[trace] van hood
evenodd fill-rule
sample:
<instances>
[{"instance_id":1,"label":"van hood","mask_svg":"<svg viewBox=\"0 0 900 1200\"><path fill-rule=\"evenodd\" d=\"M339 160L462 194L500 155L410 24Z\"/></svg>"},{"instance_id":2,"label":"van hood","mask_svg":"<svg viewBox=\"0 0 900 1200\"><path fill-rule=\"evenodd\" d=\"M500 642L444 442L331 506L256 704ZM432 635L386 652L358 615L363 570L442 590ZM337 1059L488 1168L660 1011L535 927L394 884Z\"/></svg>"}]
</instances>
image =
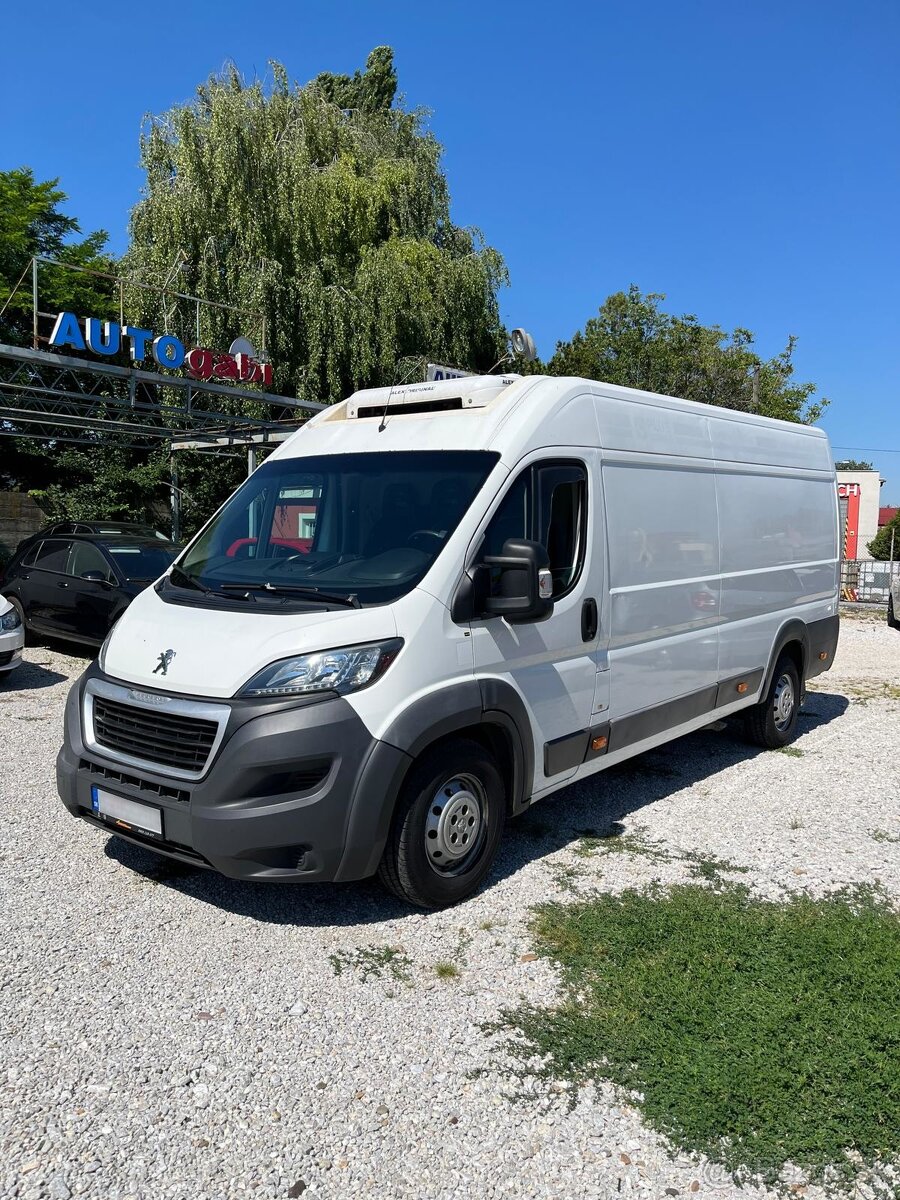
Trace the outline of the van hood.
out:
<instances>
[{"instance_id":1,"label":"van hood","mask_svg":"<svg viewBox=\"0 0 900 1200\"><path fill-rule=\"evenodd\" d=\"M246 612L165 603L151 586L138 595L114 627L103 655L102 670L111 678L178 694L223 698L233 697L255 674L273 662L299 654L387 640L398 635L392 606L282 613L261 612L250 604Z\"/></svg>"}]
</instances>

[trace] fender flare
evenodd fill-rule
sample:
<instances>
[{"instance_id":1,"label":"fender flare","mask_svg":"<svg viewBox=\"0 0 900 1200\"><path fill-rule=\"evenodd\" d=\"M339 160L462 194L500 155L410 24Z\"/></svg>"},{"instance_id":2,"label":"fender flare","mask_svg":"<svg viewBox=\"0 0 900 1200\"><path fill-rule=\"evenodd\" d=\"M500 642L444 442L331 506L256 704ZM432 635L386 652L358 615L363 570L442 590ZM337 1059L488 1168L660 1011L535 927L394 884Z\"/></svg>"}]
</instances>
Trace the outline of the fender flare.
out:
<instances>
[{"instance_id":1,"label":"fender flare","mask_svg":"<svg viewBox=\"0 0 900 1200\"><path fill-rule=\"evenodd\" d=\"M807 675L807 669L809 661L809 633L807 625L798 619L794 619L787 622L779 631L773 643L773 648L765 674L760 695L764 698L767 694L771 685L778 659L787 645L792 642L800 642L802 653L802 659L800 673L800 685L802 691Z\"/></svg>"},{"instance_id":2,"label":"fender flare","mask_svg":"<svg viewBox=\"0 0 900 1200\"><path fill-rule=\"evenodd\" d=\"M454 733L484 725L498 729L507 740L512 764L512 784L507 813L512 816L529 807L534 769L533 737L524 701L511 684L498 679L470 680L455 683L412 701L376 743L360 771L347 822L344 852L335 879L339 881L368 877L377 869L388 835L397 800L407 776L417 757L434 743Z\"/></svg>"}]
</instances>

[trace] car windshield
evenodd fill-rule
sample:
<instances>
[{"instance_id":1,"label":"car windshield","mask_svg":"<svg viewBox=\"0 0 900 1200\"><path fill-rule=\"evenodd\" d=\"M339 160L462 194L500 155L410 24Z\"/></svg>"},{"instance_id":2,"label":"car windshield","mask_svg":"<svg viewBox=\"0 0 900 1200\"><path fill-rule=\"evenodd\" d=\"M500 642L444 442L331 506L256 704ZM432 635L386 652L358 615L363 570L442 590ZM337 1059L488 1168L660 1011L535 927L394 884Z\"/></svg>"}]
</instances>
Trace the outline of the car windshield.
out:
<instances>
[{"instance_id":1,"label":"car windshield","mask_svg":"<svg viewBox=\"0 0 900 1200\"><path fill-rule=\"evenodd\" d=\"M173 544L166 545L147 543L143 544L116 540L103 543L105 549L112 558L122 575L129 581L147 581L156 579L168 569L178 552L178 547Z\"/></svg>"},{"instance_id":2,"label":"car windshield","mask_svg":"<svg viewBox=\"0 0 900 1200\"><path fill-rule=\"evenodd\" d=\"M235 596L245 584L260 599L320 597L354 598L360 603L385 603L411 590L424 576L498 460L497 454L483 451L361 453L272 460L261 467L238 490L185 555L170 582L176 586L202 588Z\"/></svg>"}]
</instances>

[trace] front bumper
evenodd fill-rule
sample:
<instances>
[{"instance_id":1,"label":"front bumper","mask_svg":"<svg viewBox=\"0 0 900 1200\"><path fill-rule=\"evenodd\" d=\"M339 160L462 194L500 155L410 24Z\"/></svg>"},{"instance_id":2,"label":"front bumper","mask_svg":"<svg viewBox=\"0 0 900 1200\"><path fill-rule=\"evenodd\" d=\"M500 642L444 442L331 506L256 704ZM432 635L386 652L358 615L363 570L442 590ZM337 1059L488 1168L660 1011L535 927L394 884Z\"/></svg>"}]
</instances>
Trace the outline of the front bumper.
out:
<instances>
[{"instance_id":1,"label":"front bumper","mask_svg":"<svg viewBox=\"0 0 900 1200\"><path fill-rule=\"evenodd\" d=\"M388 831L394 795L410 760L402 751L373 739L350 705L342 698L269 703L231 702L231 713L223 739L202 779L195 782L175 778L162 767L153 770L128 763L97 746L86 747L82 725L82 696L88 678L103 678L94 664L71 690L67 704L64 743L57 760L57 781L60 797L71 814L171 857L210 867L231 878L297 881L349 880L365 877L376 870ZM92 786L162 810L162 840L117 826L92 811Z\"/></svg>"},{"instance_id":2,"label":"front bumper","mask_svg":"<svg viewBox=\"0 0 900 1200\"><path fill-rule=\"evenodd\" d=\"M22 660L22 650L24 646L24 628L20 626L16 629L5 632L0 632L0 673L10 671L20 664Z\"/></svg>"}]
</instances>

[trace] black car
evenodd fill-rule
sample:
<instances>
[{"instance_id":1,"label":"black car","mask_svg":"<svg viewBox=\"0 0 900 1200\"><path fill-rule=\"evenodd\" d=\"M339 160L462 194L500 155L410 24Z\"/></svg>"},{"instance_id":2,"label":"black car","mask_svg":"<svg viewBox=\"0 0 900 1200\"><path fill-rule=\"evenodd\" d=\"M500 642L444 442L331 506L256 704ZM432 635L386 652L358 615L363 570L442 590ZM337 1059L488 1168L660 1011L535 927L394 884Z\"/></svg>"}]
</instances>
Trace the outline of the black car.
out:
<instances>
[{"instance_id":1,"label":"black car","mask_svg":"<svg viewBox=\"0 0 900 1200\"><path fill-rule=\"evenodd\" d=\"M19 542L16 551L18 555L36 542L46 538L61 536L82 535L106 538L123 536L135 539L157 539L168 542L168 537L148 524L135 522L102 521L94 520L81 520L77 521L58 521L47 526Z\"/></svg>"},{"instance_id":2,"label":"black car","mask_svg":"<svg viewBox=\"0 0 900 1200\"><path fill-rule=\"evenodd\" d=\"M117 535L109 538L81 536L45 536L18 550L6 567L2 585L3 594L18 610L27 630L100 646L109 630L135 596L166 570L178 552L176 544L156 538L130 538Z\"/></svg>"}]
</instances>

